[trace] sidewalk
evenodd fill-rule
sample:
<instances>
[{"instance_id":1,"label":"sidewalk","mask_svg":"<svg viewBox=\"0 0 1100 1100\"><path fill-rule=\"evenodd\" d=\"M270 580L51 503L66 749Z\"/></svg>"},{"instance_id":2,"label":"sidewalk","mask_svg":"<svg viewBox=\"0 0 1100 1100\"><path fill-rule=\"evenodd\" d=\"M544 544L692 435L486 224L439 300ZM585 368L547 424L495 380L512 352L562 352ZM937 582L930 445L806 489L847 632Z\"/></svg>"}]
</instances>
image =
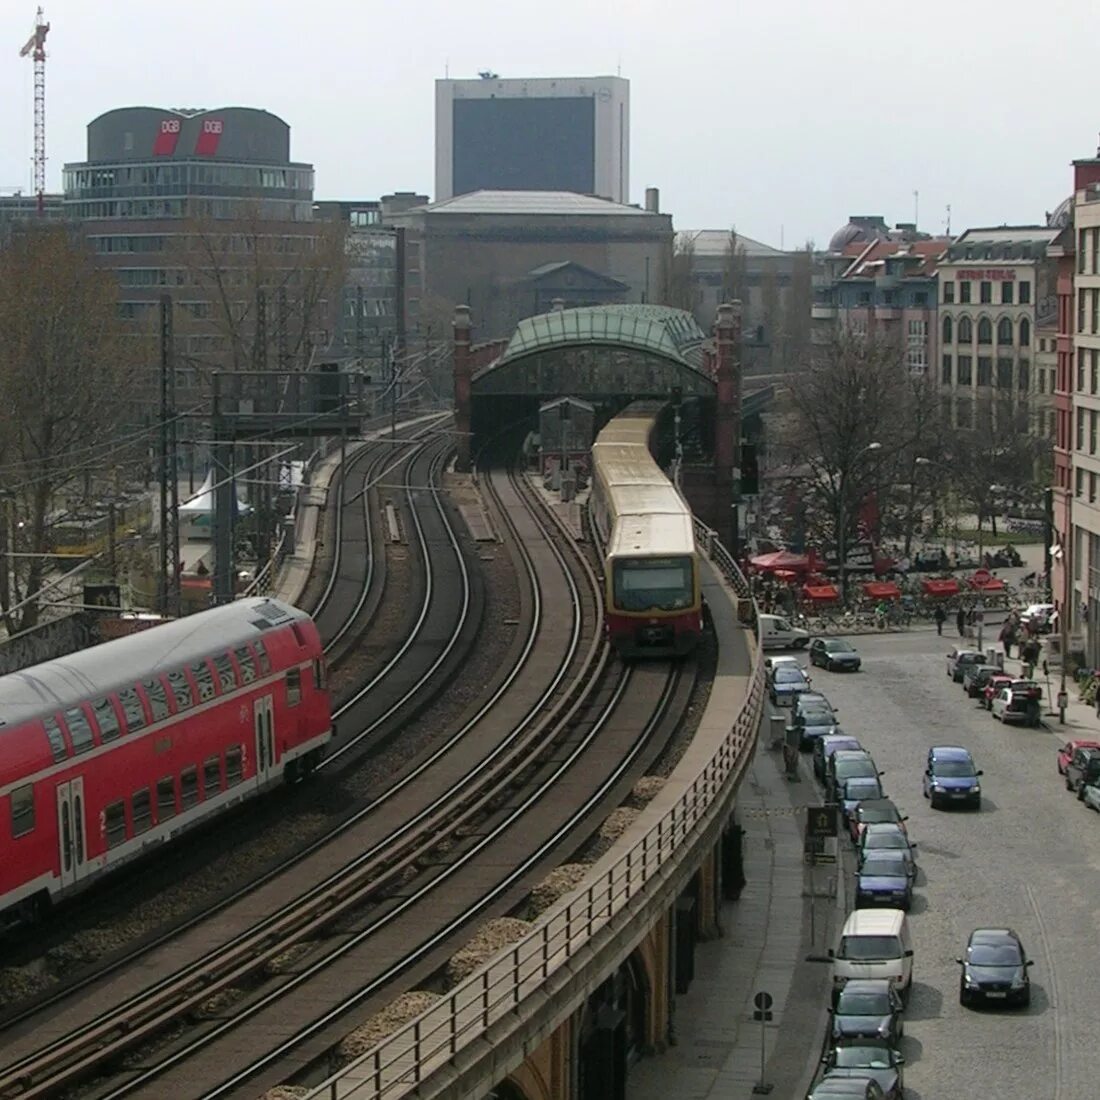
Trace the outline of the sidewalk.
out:
<instances>
[{"instance_id":1,"label":"sidewalk","mask_svg":"<svg viewBox=\"0 0 1100 1100\"><path fill-rule=\"evenodd\" d=\"M744 868L746 884L739 899L721 906L722 938L696 945L695 976L688 993L673 1000L674 1044L665 1053L642 1060L629 1070L627 1100L729 1100L752 1096L761 1075L761 1023L753 1021L753 998L760 990L771 994L773 1018L765 1030L765 1081L773 1086L771 1096L785 1100L804 1097L817 1066L827 1006L829 967L805 960L808 953L824 955L836 927L837 901L826 895L827 878L835 882L834 868L818 868L815 905L816 945L810 942L808 872L802 860L803 805L818 802L818 792L804 759L798 784L785 780L778 755L768 751L766 730L738 797L738 819L744 830Z\"/></svg>"}]
</instances>

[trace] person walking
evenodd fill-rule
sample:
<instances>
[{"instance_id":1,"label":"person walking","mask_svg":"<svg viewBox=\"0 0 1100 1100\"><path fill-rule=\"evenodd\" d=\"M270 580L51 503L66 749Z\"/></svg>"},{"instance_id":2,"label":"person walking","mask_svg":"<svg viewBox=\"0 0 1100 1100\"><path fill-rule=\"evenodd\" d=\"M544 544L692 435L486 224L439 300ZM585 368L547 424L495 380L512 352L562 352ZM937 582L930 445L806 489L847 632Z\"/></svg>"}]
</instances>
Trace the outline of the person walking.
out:
<instances>
[{"instance_id":1,"label":"person walking","mask_svg":"<svg viewBox=\"0 0 1100 1100\"><path fill-rule=\"evenodd\" d=\"M935 621L937 630L937 634L942 636L943 625L946 618L946 614L941 604L936 606L933 617Z\"/></svg>"},{"instance_id":2,"label":"person walking","mask_svg":"<svg viewBox=\"0 0 1100 1100\"><path fill-rule=\"evenodd\" d=\"M965 637L966 615L962 605L960 605L956 615L956 622L958 634L960 638Z\"/></svg>"},{"instance_id":3,"label":"person walking","mask_svg":"<svg viewBox=\"0 0 1100 1100\"><path fill-rule=\"evenodd\" d=\"M1010 616L1005 620L999 633L999 639L1003 646L1005 658L1011 658L1011 649L1016 640L1016 635L1015 626Z\"/></svg>"}]
</instances>

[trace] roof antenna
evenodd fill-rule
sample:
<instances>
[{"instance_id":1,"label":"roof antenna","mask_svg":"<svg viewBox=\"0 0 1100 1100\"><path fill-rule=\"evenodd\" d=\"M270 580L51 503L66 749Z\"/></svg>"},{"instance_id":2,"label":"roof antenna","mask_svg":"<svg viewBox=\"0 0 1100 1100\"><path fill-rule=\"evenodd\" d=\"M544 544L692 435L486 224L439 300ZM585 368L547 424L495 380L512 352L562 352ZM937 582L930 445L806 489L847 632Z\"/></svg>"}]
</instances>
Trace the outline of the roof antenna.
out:
<instances>
[{"instance_id":1,"label":"roof antenna","mask_svg":"<svg viewBox=\"0 0 1100 1100\"><path fill-rule=\"evenodd\" d=\"M945 236L950 237L951 233L951 204L946 204L946 213Z\"/></svg>"},{"instance_id":2,"label":"roof antenna","mask_svg":"<svg viewBox=\"0 0 1100 1100\"><path fill-rule=\"evenodd\" d=\"M914 231L916 231L919 223L919 190L913 190L914 202Z\"/></svg>"}]
</instances>

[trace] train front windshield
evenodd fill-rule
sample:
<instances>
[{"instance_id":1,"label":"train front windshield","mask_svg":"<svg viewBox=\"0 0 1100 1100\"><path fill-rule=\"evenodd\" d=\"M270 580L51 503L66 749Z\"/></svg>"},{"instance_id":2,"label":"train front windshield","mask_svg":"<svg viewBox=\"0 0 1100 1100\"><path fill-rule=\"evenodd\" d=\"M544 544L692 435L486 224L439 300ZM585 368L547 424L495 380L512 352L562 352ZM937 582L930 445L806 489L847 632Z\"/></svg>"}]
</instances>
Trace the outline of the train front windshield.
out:
<instances>
[{"instance_id":1,"label":"train front windshield","mask_svg":"<svg viewBox=\"0 0 1100 1100\"><path fill-rule=\"evenodd\" d=\"M665 558L616 559L613 568L613 590L615 607L622 611L642 612L651 610L672 611L690 607L694 599L692 561L690 555Z\"/></svg>"}]
</instances>

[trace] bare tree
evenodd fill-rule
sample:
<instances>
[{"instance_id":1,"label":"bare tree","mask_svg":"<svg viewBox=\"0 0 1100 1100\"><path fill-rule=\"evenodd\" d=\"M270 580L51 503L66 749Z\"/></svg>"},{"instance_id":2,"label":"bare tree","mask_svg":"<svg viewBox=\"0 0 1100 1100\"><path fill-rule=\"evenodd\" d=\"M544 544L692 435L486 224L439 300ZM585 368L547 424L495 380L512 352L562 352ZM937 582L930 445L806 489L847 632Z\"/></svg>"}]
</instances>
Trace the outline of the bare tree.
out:
<instances>
[{"instance_id":1,"label":"bare tree","mask_svg":"<svg viewBox=\"0 0 1100 1100\"><path fill-rule=\"evenodd\" d=\"M731 228L725 251L723 278L723 300L728 302L738 300L747 305L748 297L748 284L747 257L745 249L739 238L735 228Z\"/></svg>"},{"instance_id":2,"label":"bare tree","mask_svg":"<svg viewBox=\"0 0 1100 1100\"><path fill-rule=\"evenodd\" d=\"M5 489L0 503L16 521L21 556L0 575L0 606L8 631L25 630L39 622L40 606L35 597L46 575L49 529L62 495L75 484L85 485L96 471L119 465L126 453L124 442L116 442L142 348L140 340L126 335L118 318L118 287L109 274L97 269L90 251L66 229L58 227L17 233L0 254L0 485Z\"/></svg>"},{"instance_id":3,"label":"bare tree","mask_svg":"<svg viewBox=\"0 0 1100 1100\"><path fill-rule=\"evenodd\" d=\"M665 280L666 290L666 304L693 313L695 303L694 265L695 251L694 239L690 234L678 233L673 240L668 265L668 274Z\"/></svg>"}]
</instances>

